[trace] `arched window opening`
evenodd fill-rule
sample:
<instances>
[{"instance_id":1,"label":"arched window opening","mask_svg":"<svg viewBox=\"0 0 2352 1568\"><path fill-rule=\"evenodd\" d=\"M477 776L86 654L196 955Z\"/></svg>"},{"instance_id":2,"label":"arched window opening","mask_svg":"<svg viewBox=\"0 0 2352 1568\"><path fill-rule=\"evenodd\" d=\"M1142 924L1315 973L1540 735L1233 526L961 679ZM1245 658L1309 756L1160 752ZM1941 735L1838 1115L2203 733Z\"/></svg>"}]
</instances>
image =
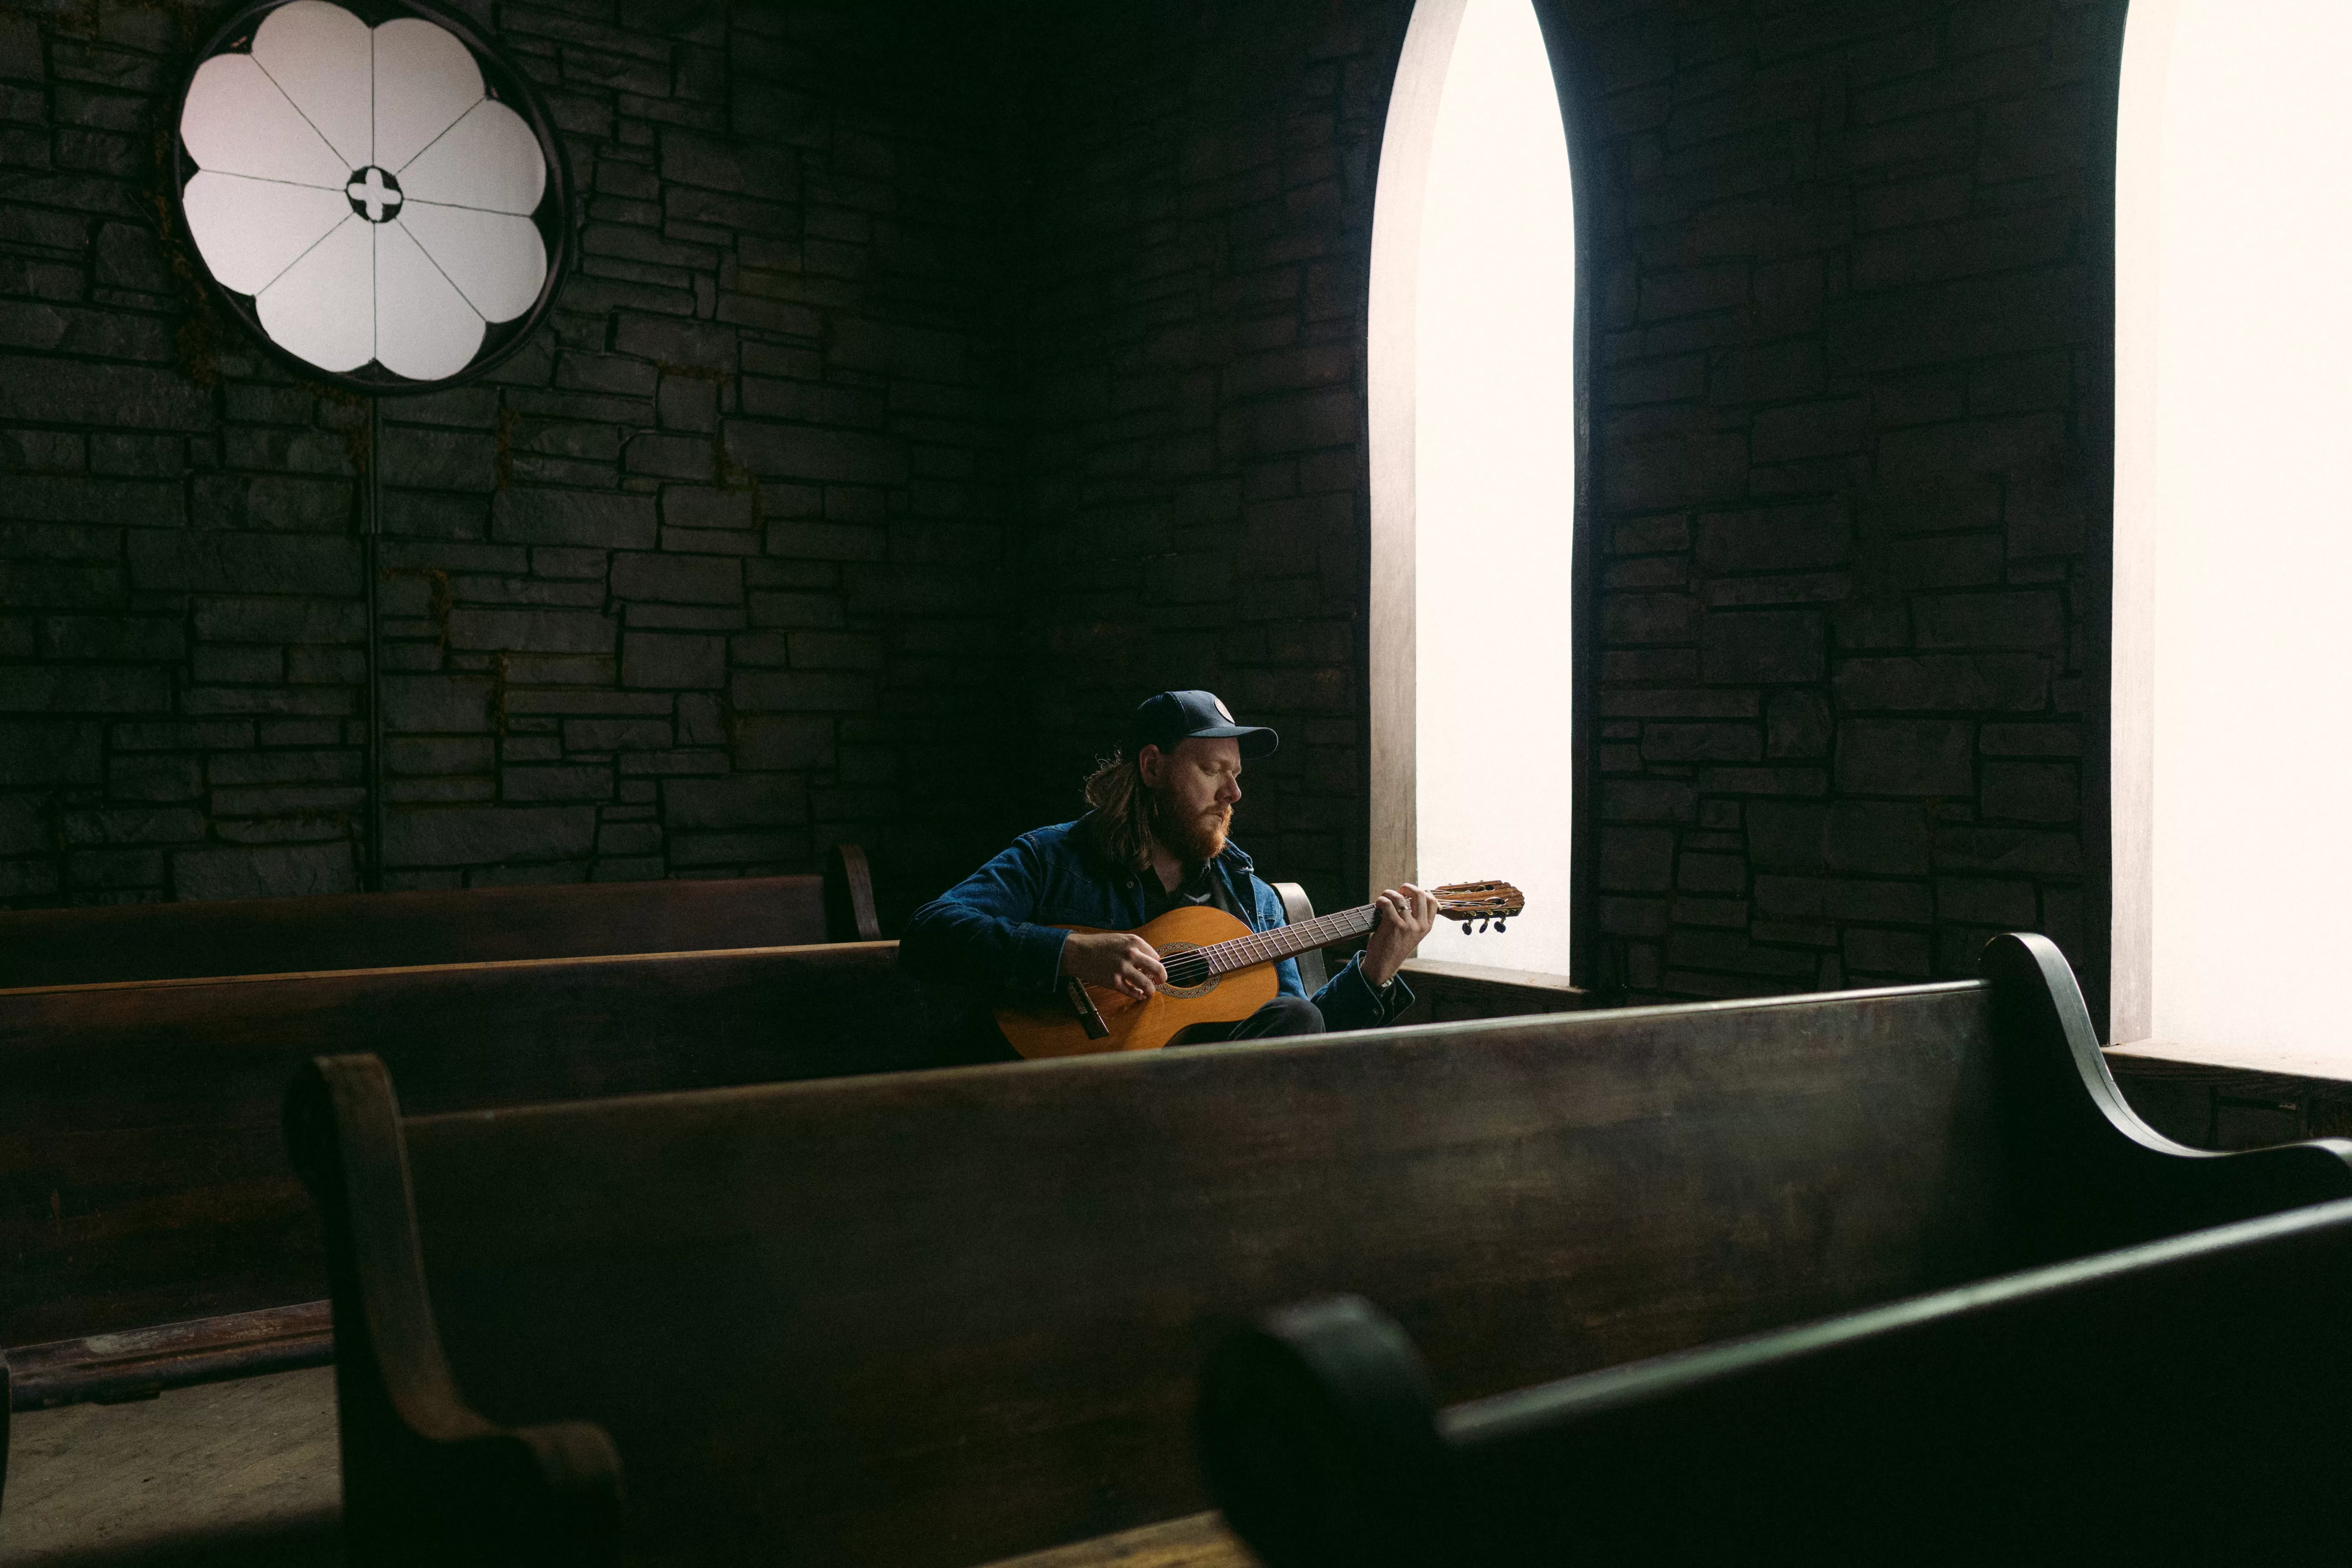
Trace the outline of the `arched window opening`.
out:
<instances>
[{"instance_id":1,"label":"arched window opening","mask_svg":"<svg viewBox=\"0 0 2352 1568\"><path fill-rule=\"evenodd\" d=\"M2116 589L2113 680L2114 1040L2161 1042L2210 1060L2340 1070L2352 1062L2337 984L2352 935L2352 658L2346 654L2340 585L2352 576L2352 496L2341 479L2347 430L2352 430L2352 296L2342 276L2352 225L2339 190L2351 157L2352 6L2332 0L2133 0L2127 24L2117 145Z\"/></svg>"},{"instance_id":2,"label":"arched window opening","mask_svg":"<svg viewBox=\"0 0 2352 1568\"><path fill-rule=\"evenodd\" d=\"M1372 490L1373 872L1378 882L1507 878L1528 893L1528 915L1500 938L1441 928L1422 948L1423 956L1561 974L1570 973L1571 562L1576 487L1576 282L1573 204L1564 125L1545 40L1530 0L1421 0L1412 19L1384 134L1373 243L1369 353Z\"/></svg>"}]
</instances>

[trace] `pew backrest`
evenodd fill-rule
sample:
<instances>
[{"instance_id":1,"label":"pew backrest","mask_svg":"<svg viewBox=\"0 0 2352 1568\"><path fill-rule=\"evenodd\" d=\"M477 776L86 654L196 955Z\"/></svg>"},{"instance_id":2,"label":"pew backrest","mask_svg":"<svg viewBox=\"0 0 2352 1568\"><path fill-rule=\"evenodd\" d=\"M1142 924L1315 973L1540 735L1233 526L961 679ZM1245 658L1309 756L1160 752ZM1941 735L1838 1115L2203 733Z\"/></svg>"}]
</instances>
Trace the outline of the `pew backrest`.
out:
<instances>
[{"instance_id":1,"label":"pew backrest","mask_svg":"<svg viewBox=\"0 0 2352 1568\"><path fill-rule=\"evenodd\" d=\"M831 852L825 874L735 879L664 880L345 894L0 911L0 989L162 979L811 944L880 939L870 872L862 849L843 844Z\"/></svg>"},{"instance_id":2,"label":"pew backrest","mask_svg":"<svg viewBox=\"0 0 2352 1568\"><path fill-rule=\"evenodd\" d=\"M163 982L0 993L0 1346L16 1346L284 1306L324 1297L326 1283L314 1213L285 1153L279 1126L285 1085L299 1065L318 1053L364 1048L395 1064L417 1105L446 1110L932 1066L953 1037L958 999L910 981L898 969L895 942Z\"/></svg>"},{"instance_id":3,"label":"pew backrest","mask_svg":"<svg viewBox=\"0 0 2352 1568\"><path fill-rule=\"evenodd\" d=\"M2041 939L2011 939L1990 980L1836 995L1421 1026L1314 1039L403 1119L383 1063L326 1059L289 1103L289 1136L328 1217L346 1453L373 1456L346 1480L353 1541L392 1561L475 1529L440 1431L489 1432L527 1446L542 1427L585 1422L607 1436L625 1472L633 1532L608 1542L625 1559L963 1564L1182 1513L1202 1505L1186 1426L1193 1378L1207 1349L1257 1313L1317 1290L1352 1290L1387 1305L1425 1347L1440 1396L1457 1399L1985 1277L2020 1262L2352 1191L2344 1146L2202 1156L2155 1139L2115 1099L2064 963Z\"/></svg>"},{"instance_id":4,"label":"pew backrest","mask_svg":"<svg viewBox=\"0 0 2352 1568\"><path fill-rule=\"evenodd\" d=\"M1655 1359L1436 1408L1407 1334L1360 1298L1320 1300L1285 1310L1221 1350L1204 1376L1199 1424L1203 1466L1225 1517L1268 1568L1413 1568L1434 1562L1522 1568L1569 1563L2330 1562L2343 1555L2340 1526L2328 1510L2282 1506L2282 1500L2332 1495L2351 1458L2352 1349L2341 1329L2352 1301L2352 1200L2338 1199Z\"/></svg>"}]
</instances>

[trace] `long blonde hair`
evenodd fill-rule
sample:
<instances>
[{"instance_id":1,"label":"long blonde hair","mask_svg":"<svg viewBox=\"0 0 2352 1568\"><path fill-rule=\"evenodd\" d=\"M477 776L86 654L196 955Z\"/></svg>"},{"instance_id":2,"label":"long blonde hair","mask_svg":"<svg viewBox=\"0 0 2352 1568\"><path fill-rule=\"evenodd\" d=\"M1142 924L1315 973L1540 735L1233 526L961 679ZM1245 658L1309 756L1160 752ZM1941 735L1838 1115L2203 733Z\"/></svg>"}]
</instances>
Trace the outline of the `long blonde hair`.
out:
<instances>
[{"instance_id":1,"label":"long blonde hair","mask_svg":"<svg viewBox=\"0 0 2352 1568\"><path fill-rule=\"evenodd\" d=\"M1088 825L1097 850L1112 863L1139 871L1150 866L1153 831L1153 795L1140 777L1139 763L1117 751L1108 759L1101 760L1083 785L1085 798L1095 813Z\"/></svg>"}]
</instances>

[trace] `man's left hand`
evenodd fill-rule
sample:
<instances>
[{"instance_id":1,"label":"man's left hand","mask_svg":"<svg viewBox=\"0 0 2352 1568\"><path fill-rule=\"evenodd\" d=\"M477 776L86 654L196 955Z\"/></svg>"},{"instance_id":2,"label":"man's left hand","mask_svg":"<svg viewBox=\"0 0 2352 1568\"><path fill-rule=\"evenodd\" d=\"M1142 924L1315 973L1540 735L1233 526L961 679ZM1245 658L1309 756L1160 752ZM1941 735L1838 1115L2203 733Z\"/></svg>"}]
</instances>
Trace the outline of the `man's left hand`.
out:
<instances>
[{"instance_id":1,"label":"man's left hand","mask_svg":"<svg viewBox=\"0 0 2352 1568\"><path fill-rule=\"evenodd\" d=\"M1437 918L1437 902L1433 893L1407 883L1401 888L1381 892L1374 901L1378 910L1378 921L1368 941L1361 966L1365 979L1376 989L1386 986L1432 929Z\"/></svg>"}]
</instances>

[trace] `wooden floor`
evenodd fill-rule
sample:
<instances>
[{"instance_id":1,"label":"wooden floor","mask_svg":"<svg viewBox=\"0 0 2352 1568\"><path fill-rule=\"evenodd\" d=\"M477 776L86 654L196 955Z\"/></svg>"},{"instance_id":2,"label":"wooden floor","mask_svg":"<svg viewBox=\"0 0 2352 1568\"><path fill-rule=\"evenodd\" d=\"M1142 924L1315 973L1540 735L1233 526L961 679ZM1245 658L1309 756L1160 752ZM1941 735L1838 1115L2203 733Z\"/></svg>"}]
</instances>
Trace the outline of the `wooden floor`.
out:
<instances>
[{"instance_id":1,"label":"wooden floor","mask_svg":"<svg viewBox=\"0 0 2352 1568\"><path fill-rule=\"evenodd\" d=\"M17 1415L12 1419L5 1495L0 1495L0 1568L72 1564L154 1568L306 1568L340 1563L340 1490L332 1368L319 1368L176 1391L150 1401L117 1405L87 1405Z\"/></svg>"},{"instance_id":2,"label":"wooden floor","mask_svg":"<svg viewBox=\"0 0 2352 1568\"><path fill-rule=\"evenodd\" d=\"M1256 1568L1257 1561L1223 1526L1218 1515L1212 1511L999 1563L989 1568Z\"/></svg>"},{"instance_id":3,"label":"wooden floor","mask_svg":"<svg viewBox=\"0 0 2352 1568\"><path fill-rule=\"evenodd\" d=\"M154 1400L121 1405L84 1405L18 1415L12 1423L5 1495L0 1497L0 1568L329 1568L341 1563L338 1459L332 1368L320 1368L173 1392ZM1255 1560L1208 1513L1007 1561L992 1568L1255 1568Z\"/></svg>"}]
</instances>

